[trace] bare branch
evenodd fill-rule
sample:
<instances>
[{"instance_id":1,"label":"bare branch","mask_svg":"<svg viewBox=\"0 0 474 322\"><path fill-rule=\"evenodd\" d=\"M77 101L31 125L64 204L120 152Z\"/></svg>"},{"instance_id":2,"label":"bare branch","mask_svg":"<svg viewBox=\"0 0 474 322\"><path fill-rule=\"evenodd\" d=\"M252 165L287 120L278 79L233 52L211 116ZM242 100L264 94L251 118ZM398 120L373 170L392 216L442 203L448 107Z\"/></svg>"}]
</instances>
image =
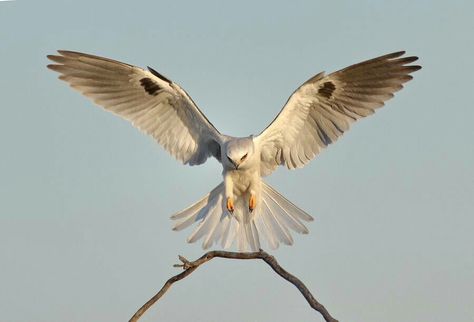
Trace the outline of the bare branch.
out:
<instances>
[{"instance_id":1,"label":"bare branch","mask_svg":"<svg viewBox=\"0 0 474 322\"><path fill-rule=\"evenodd\" d=\"M278 263L275 258L262 250L258 252L251 252L247 253L220 251L211 251L206 253L198 259L191 262L182 256L178 256L182 264L175 264L174 267L181 267L185 270L183 272L170 278L164 285L159 292L155 295L138 310L128 322L136 322L152 305L158 301L171 286L174 283L186 277L196 270L201 265L211 260L216 257L230 259L242 259L246 260L251 259L261 259L266 263L279 275L283 278L297 287L311 307L322 315L327 322L339 322L331 316L324 306L317 301L302 281L282 268Z\"/></svg>"}]
</instances>

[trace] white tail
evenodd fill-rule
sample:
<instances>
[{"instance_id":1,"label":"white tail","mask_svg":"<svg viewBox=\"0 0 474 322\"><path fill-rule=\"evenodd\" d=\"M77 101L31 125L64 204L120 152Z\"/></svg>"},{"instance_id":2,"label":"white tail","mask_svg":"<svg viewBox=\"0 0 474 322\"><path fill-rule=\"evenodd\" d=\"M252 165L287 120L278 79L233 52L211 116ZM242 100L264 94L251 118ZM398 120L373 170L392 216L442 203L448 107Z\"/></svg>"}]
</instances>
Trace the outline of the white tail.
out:
<instances>
[{"instance_id":1,"label":"white tail","mask_svg":"<svg viewBox=\"0 0 474 322\"><path fill-rule=\"evenodd\" d=\"M280 242L290 246L294 242L290 230L306 235L309 231L301 221L313 221L312 217L292 203L267 184L262 181L262 192L261 199L254 211L250 214L245 202L236 202L236 207L233 215L228 212L225 205L224 184L222 183L215 188L206 196L188 208L172 216L171 219L179 221L172 230L181 230L196 222L200 222L186 241L192 243L203 238L202 248L206 249L219 242L224 249L231 247L235 241L239 251L259 251L261 242L264 238L271 249L277 249Z\"/></svg>"}]
</instances>

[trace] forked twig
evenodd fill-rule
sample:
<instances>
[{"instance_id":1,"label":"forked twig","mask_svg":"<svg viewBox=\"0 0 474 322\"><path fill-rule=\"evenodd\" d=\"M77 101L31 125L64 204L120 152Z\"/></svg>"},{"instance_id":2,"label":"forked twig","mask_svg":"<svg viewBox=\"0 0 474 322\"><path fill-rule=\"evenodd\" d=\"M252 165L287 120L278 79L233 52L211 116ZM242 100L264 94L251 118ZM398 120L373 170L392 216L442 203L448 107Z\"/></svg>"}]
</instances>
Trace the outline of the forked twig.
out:
<instances>
[{"instance_id":1,"label":"forked twig","mask_svg":"<svg viewBox=\"0 0 474 322\"><path fill-rule=\"evenodd\" d=\"M311 307L322 315L327 322L339 322L331 316L324 306L317 301L302 281L282 268L278 263L275 258L261 249L259 252L241 253L242 252L211 251L206 253L198 259L191 262L182 256L178 256L182 264L175 264L174 267L181 267L185 270L183 272L170 278L164 285L159 292L155 295L138 310L128 322L136 322L152 305L158 301L171 286L174 283L186 277L196 270L201 265L211 260L216 257L230 259L242 259L246 260L251 259L260 259L267 263L275 272L283 278L297 287Z\"/></svg>"}]
</instances>

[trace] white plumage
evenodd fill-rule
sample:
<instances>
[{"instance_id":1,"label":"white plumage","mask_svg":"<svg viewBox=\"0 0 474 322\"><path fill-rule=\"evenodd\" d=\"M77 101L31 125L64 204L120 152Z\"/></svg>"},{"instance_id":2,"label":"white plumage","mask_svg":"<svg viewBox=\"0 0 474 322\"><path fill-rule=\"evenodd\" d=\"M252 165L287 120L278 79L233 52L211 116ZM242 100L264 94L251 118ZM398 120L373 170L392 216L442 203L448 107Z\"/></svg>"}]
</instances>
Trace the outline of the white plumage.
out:
<instances>
[{"instance_id":1,"label":"white plumage","mask_svg":"<svg viewBox=\"0 0 474 322\"><path fill-rule=\"evenodd\" d=\"M182 88L151 68L147 70L109 59L82 53L61 50L58 55L47 56L57 64L47 65L51 69L60 73L60 78L107 110L129 121L142 131L150 135L172 155L185 164L200 165L212 156L222 163L224 181L198 202L171 217L176 223L173 230L181 230L197 222L196 227L187 240L191 243L201 239L204 250L219 242L222 248L228 248L235 244L240 251L257 251L264 239L273 250L281 243L293 245L292 231L303 234L309 233L303 222L314 220L311 216L304 212L262 181L262 177L271 174L280 164L292 169L302 167L312 159L324 148L338 139L358 119L372 114L399 90L412 78L409 74L422 67L410 64L418 57L402 57L405 52L396 52L354 65L328 75L320 73L308 80L293 93L277 117L260 135L238 138L222 134L214 127Z\"/></svg>"}]
</instances>

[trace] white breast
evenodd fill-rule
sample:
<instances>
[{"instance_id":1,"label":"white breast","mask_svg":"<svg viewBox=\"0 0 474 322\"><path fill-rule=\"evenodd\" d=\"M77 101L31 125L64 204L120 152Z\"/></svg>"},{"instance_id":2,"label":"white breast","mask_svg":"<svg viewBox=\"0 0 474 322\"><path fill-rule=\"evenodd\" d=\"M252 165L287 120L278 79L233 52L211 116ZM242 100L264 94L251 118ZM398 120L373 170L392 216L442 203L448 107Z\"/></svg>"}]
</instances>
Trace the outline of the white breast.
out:
<instances>
[{"instance_id":1,"label":"white breast","mask_svg":"<svg viewBox=\"0 0 474 322\"><path fill-rule=\"evenodd\" d=\"M242 196L247 193L252 182L255 182L256 178L255 171L249 170L230 170L230 175L233 182L233 192L235 196Z\"/></svg>"}]
</instances>

